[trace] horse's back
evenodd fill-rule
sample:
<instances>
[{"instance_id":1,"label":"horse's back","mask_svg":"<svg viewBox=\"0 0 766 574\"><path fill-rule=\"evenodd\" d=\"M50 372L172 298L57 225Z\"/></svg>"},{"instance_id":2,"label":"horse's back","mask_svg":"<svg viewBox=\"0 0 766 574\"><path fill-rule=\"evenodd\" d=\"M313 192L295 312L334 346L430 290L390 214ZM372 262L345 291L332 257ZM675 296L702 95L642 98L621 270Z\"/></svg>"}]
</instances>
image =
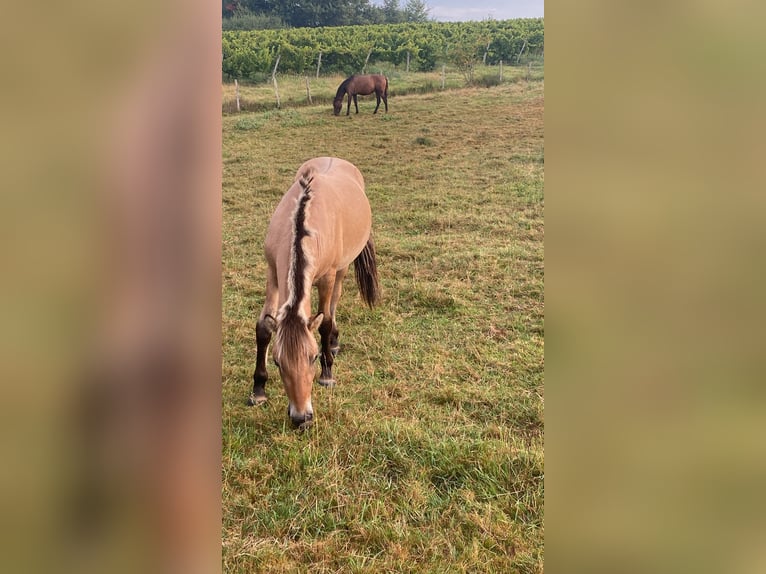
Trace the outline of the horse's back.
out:
<instances>
[{"instance_id":1,"label":"horse's back","mask_svg":"<svg viewBox=\"0 0 766 574\"><path fill-rule=\"evenodd\" d=\"M341 181L347 179L356 183L360 190L364 193L364 180L362 174L355 165L348 161L337 157L317 157L304 162L298 170L294 181L298 182L301 177L319 177L323 179L336 180Z\"/></svg>"},{"instance_id":2,"label":"horse's back","mask_svg":"<svg viewBox=\"0 0 766 574\"><path fill-rule=\"evenodd\" d=\"M280 259L288 257L294 231L293 217L299 200L303 193L305 183L311 189L310 198L306 211L305 225L311 232L313 239L325 262L326 266L340 268L349 264L364 247L369 237L371 225L371 209L366 196L364 179L360 171L354 164L340 158L328 157L318 157L306 161L298 170L293 183L276 208L267 232L265 247L267 260L277 265Z\"/></svg>"},{"instance_id":3,"label":"horse's back","mask_svg":"<svg viewBox=\"0 0 766 574\"><path fill-rule=\"evenodd\" d=\"M338 158L316 158L316 162L310 160L308 168L314 170L311 186L314 191L308 217L307 225L315 231L318 247L326 259L326 264L331 268L341 268L347 266L363 249L369 237L371 225L371 209L365 191L364 178L356 166L345 160Z\"/></svg>"}]
</instances>

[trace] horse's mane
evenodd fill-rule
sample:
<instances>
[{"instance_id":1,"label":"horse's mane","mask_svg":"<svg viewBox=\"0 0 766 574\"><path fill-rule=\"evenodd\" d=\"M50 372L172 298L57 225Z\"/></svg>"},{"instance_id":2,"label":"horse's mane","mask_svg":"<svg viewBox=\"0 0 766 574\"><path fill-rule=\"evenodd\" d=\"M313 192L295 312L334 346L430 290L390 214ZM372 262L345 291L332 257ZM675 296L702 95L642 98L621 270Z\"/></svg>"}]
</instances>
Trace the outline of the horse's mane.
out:
<instances>
[{"instance_id":1,"label":"horse's mane","mask_svg":"<svg viewBox=\"0 0 766 574\"><path fill-rule=\"evenodd\" d=\"M314 175L312 168L301 173L298 179L302 189L297 199L292 221L293 229L293 239L291 247L290 267L288 275L288 283L290 294L288 300L281 308L277 318L277 335L284 353L288 356L295 356L302 349L307 318L300 313L302 301L306 294L306 269L309 264L309 258L303 248L302 239L311 235L311 231L306 226L306 217L313 191L311 187Z\"/></svg>"},{"instance_id":2,"label":"horse's mane","mask_svg":"<svg viewBox=\"0 0 766 574\"><path fill-rule=\"evenodd\" d=\"M296 310L285 306L281 311L278 320L278 325L276 333L276 338L279 342L281 349L282 356L287 357L298 357L305 353L306 342L307 322Z\"/></svg>"},{"instance_id":3,"label":"horse's mane","mask_svg":"<svg viewBox=\"0 0 766 574\"><path fill-rule=\"evenodd\" d=\"M347 86L355 77L355 75L351 75L341 83L336 93L335 99L340 99L347 90Z\"/></svg>"},{"instance_id":4,"label":"horse's mane","mask_svg":"<svg viewBox=\"0 0 766 574\"><path fill-rule=\"evenodd\" d=\"M290 267L288 277L288 283L291 294L287 303L294 308L300 305L306 293L305 273L308 262L307 256L303 249L302 242L303 238L311 235L311 231L305 227L308 206L312 197L313 168L300 174L298 180L302 189L296 201L297 205L292 218L293 232L293 239L291 247Z\"/></svg>"}]
</instances>

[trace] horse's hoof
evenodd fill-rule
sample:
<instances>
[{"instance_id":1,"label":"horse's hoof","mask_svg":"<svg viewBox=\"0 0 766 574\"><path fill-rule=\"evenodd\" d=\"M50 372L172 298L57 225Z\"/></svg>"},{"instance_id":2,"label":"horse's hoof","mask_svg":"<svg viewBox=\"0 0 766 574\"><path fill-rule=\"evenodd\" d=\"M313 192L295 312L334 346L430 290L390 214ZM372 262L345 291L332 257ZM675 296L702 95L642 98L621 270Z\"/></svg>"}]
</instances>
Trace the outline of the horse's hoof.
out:
<instances>
[{"instance_id":1,"label":"horse's hoof","mask_svg":"<svg viewBox=\"0 0 766 574\"><path fill-rule=\"evenodd\" d=\"M247 402L249 406L257 406L264 405L267 401L267 396L258 396L252 393L251 394Z\"/></svg>"},{"instance_id":2,"label":"horse's hoof","mask_svg":"<svg viewBox=\"0 0 766 574\"><path fill-rule=\"evenodd\" d=\"M327 388L331 388L335 386L336 382L334 379L325 379L319 378L318 383L322 386Z\"/></svg>"}]
</instances>

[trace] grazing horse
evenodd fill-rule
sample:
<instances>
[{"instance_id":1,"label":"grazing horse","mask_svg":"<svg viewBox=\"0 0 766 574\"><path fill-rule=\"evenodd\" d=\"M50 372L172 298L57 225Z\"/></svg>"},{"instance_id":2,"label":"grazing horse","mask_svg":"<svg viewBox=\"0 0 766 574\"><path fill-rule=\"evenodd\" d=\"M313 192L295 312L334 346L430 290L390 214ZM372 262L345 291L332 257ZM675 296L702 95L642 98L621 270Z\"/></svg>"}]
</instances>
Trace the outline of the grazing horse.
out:
<instances>
[{"instance_id":1,"label":"grazing horse","mask_svg":"<svg viewBox=\"0 0 766 574\"><path fill-rule=\"evenodd\" d=\"M313 413L311 394L317 357L321 362L320 386L333 386L335 382L332 372L334 358L338 351L338 328L335 320L336 306L341 294L342 282L350 264L354 262L356 280L362 299L371 308L379 297L375 250L371 233L371 209L366 195L363 176L353 164L340 158L320 157L308 161L300 167L292 184L276 208L269 225L265 242L265 255L268 265L265 302L256 326L257 354L250 405L266 403L265 385L268 379L265 355L273 333L272 355L289 401L288 414L294 426L304 429L312 425ZM311 315L311 285L316 285L319 297L317 314ZM321 351L313 334L317 328L321 337Z\"/></svg>"},{"instance_id":2,"label":"grazing horse","mask_svg":"<svg viewBox=\"0 0 766 574\"><path fill-rule=\"evenodd\" d=\"M348 94L347 117L350 112L350 107L352 96L357 114L359 113L357 99L357 95L367 95L375 93L377 100L377 104L373 114L377 113L382 97L385 107L386 114L388 112L387 101L388 81L385 75L378 74L373 74L369 75L352 75L341 83L337 91L333 104L334 115L338 116L342 108L344 95Z\"/></svg>"}]
</instances>

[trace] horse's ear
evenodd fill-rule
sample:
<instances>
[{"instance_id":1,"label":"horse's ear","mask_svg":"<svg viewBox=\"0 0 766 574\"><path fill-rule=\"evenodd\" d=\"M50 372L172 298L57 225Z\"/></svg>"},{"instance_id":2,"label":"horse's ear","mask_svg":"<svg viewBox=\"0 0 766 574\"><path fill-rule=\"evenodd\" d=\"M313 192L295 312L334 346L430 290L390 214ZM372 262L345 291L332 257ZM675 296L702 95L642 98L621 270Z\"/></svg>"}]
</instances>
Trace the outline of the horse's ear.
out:
<instances>
[{"instance_id":1,"label":"horse's ear","mask_svg":"<svg viewBox=\"0 0 766 574\"><path fill-rule=\"evenodd\" d=\"M267 328L270 333L274 333L276 331L277 325L276 319L272 315L266 314L263 320L264 324Z\"/></svg>"},{"instance_id":2,"label":"horse's ear","mask_svg":"<svg viewBox=\"0 0 766 574\"><path fill-rule=\"evenodd\" d=\"M323 319L323 312L319 312L308 320L308 327L310 331L314 331L319 327Z\"/></svg>"}]
</instances>

